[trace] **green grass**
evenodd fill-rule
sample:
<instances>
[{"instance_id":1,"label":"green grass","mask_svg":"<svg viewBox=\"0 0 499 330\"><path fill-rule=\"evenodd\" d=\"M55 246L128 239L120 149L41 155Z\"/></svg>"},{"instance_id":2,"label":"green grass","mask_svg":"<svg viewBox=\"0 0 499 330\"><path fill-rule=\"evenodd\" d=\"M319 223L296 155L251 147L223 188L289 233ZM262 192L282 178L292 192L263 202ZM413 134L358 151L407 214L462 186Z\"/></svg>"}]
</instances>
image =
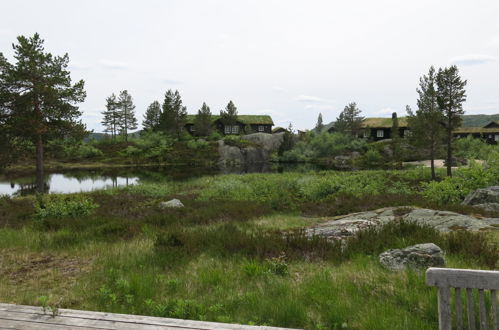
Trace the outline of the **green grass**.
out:
<instances>
[{"instance_id":1,"label":"green grass","mask_svg":"<svg viewBox=\"0 0 499 330\"><path fill-rule=\"evenodd\" d=\"M440 204L425 197L424 188L429 179L429 171L415 169L404 171L371 171L347 173L330 172L212 176L183 181L146 184L124 188L52 197L52 204L42 203L34 197L0 198L0 300L4 302L35 305L44 304L60 307L214 321L315 329L433 329L438 325L436 291L424 283L424 270L394 272L383 269L376 259L381 251L419 243L434 242L445 250L448 267L488 269L497 268L499 234L459 232L445 235L430 228L407 223L392 224L358 233L346 247L322 238L307 238L301 229L337 215L387 206L417 205L477 214L478 210L456 204ZM181 209L160 209L158 203L177 197L186 205ZM92 207L81 212L80 204L70 203L66 205L60 201L82 201ZM48 205L53 208L42 217L35 215Z\"/></svg>"}]
</instances>

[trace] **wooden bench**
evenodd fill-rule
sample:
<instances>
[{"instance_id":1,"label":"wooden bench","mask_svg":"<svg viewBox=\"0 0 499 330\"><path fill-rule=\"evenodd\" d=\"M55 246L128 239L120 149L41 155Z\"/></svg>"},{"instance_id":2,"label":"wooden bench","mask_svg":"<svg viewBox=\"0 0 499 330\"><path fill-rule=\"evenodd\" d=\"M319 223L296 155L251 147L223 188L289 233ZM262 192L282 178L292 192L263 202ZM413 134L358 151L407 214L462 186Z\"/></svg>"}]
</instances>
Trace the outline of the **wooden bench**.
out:
<instances>
[{"instance_id":1,"label":"wooden bench","mask_svg":"<svg viewBox=\"0 0 499 330\"><path fill-rule=\"evenodd\" d=\"M282 328L221 323L186 320L168 318L97 312L86 311L67 309L58 309L55 314L40 307L8 304L0 303L0 329L20 329L24 330L28 329L39 330L71 330L75 329L82 330L110 329L123 330L157 330L162 329L189 330L277 330Z\"/></svg>"},{"instance_id":2,"label":"wooden bench","mask_svg":"<svg viewBox=\"0 0 499 330\"><path fill-rule=\"evenodd\" d=\"M426 284L438 287L438 301L439 329L444 330L448 330L452 329L451 294L451 288L454 288L455 296L454 300L456 320L455 323L457 329L463 329L463 324L462 299L461 295L465 292L467 317L468 328L474 330L476 326L473 296L473 290L478 290L478 310L480 329L490 329L499 330L498 325L497 292L499 288L499 271L470 270L466 269L434 268L429 268L426 273ZM487 316L486 298L486 294L483 290L490 290L490 312Z\"/></svg>"}]
</instances>

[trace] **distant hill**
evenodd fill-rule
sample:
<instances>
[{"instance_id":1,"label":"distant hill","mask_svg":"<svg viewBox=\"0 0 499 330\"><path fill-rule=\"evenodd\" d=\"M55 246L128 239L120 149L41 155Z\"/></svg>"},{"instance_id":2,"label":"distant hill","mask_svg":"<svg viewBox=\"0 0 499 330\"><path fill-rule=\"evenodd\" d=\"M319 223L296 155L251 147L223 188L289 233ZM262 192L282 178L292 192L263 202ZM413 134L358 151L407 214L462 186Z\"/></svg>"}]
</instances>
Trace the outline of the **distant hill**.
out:
<instances>
[{"instance_id":1,"label":"distant hill","mask_svg":"<svg viewBox=\"0 0 499 330\"><path fill-rule=\"evenodd\" d=\"M481 114L477 114L479 115L464 115L463 118L463 123L462 127L482 127L492 121L499 121L499 114L489 115ZM327 130L334 125L335 122L331 122L325 125L324 126L324 130Z\"/></svg>"}]
</instances>

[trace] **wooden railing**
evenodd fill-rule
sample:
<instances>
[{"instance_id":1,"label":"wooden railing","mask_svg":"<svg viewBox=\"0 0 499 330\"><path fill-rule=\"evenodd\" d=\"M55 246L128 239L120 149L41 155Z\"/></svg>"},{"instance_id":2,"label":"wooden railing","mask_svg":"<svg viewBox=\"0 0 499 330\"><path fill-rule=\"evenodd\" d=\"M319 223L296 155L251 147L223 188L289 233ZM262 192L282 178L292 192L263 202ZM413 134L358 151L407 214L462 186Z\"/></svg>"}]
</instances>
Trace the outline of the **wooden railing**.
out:
<instances>
[{"instance_id":1,"label":"wooden railing","mask_svg":"<svg viewBox=\"0 0 499 330\"><path fill-rule=\"evenodd\" d=\"M463 313L462 292L465 291L466 301L466 309L468 328L472 330L476 329L476 325L473 298L473 291L475 288L478 292L478 310L480 329L490 329L499 330L498 323L497 295L496 290L499 290L499 271L491 271L460 269L440 268L429 268L426 273L426 281L428 285L438 287L438 301L439 329L444 330L448 330L452 329L451 292L451 288L454 288L455 294L455 324L457 329L463 329ZM487 312L486 295L484 290L490 290L490 304L489 315Z\"/></svg>"}]
</instances>

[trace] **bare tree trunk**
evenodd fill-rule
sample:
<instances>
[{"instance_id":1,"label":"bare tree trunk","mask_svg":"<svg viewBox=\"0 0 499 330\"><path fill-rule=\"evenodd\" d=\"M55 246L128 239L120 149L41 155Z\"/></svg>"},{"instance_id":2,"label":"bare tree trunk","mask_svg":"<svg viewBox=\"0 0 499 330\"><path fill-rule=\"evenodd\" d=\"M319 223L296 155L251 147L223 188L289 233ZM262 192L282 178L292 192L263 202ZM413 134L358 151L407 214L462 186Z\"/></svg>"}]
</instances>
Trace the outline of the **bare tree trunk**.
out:
<instances>
[{"instance_id":1,"label":"bare tree trunk","mask_svg":"<svg viewBox=\"0 0 499 330\"><path fill-rule=\"evenodd\" d=\"M433 146L432 146L430 150L430 156L431 170L431 174L432 180L435 180L436 178L435 170L435 166L434 162L435 154Z\"/></svg>"},{"instance_id":2,"label":"bare tree trunk","mask_svg":"<svg viewBox=\"0 0 499 330\"><path fill-rule=\"evenodd\" d=\"M451 177L452 175L452 144L451 146L452 138L452 132L449 128L447 134L447 167L447 176Z\"/></svg>"},{"instance_id":3,"label":"bare tree trunk","mask_svg":"<svg viewBox=\"0 0 499 330\"><path fill-rule=\"evenodd\" d=\"M44 150L43 152L44 147L43 144L42 137L39 133L37 137L36 148L36 180L37 190L40 194L44 192L44 162L43 158Z\"/></svg>"}]
</instances>

